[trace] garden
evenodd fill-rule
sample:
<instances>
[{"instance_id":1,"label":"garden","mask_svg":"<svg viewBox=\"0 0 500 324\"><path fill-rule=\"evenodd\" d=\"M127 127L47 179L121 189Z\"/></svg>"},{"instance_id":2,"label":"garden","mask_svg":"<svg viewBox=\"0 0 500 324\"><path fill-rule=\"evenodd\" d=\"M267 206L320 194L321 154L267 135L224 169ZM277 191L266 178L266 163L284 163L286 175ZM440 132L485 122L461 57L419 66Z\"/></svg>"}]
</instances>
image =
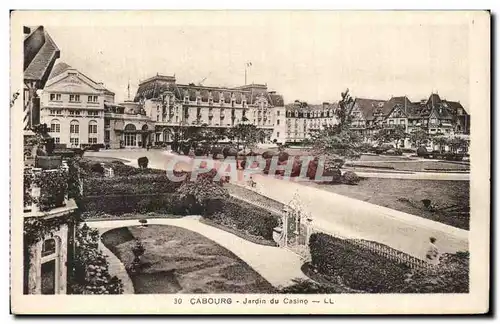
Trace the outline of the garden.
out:
<instances>
[{"instance_id":1,"label":"garden","mask_svg":"<svg viewBox=\"0 0 500 324\"><path fill-rule=\"evenodd\" d=\"M157 225L149 225L145 227L138 226L118 228L108 231L102 235L102 241L123 263L132 281L136 294L191 293L273 293L276 289L244 262L232 253L214 242L199 234L188 230L173 226ZM138 261L134 263L135 256L139 254ZM137 244L143 249L136 249Z\"/></svg>"}]
</instances>

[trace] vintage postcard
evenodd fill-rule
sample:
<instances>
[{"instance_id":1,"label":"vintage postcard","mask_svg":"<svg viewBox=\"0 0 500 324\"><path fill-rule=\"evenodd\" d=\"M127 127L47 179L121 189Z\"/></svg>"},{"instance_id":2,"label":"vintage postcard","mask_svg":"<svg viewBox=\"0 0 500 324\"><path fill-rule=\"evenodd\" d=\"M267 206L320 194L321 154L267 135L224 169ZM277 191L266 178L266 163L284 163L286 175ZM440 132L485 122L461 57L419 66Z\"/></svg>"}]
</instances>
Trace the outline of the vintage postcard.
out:
<instances>
[{"instance_id":1,"label":"vintage postcard","mask_svg":"<svg viewBox=\"0 0 500 324\"><path fill-rule=\"evenodd\" d=\"M11 307L14 314L482 314L489 311L490 187L490 12L484 11L156 11L12 11L11 16Z\"/></svg>"}]
</instances>

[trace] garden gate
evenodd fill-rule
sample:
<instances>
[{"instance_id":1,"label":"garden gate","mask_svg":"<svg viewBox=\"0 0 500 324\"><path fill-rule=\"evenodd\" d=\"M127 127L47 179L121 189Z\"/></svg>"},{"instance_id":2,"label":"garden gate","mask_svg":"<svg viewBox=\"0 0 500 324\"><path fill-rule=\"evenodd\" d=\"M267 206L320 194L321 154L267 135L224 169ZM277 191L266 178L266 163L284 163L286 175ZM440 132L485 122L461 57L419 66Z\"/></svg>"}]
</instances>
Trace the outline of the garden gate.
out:
<instances>
[{"instance_id":1,"label":"garden gate","mask_svg":"<svg viewBox=\"0 0 500 324\"><path fill-rule=\"evenodd\" d=\"M309 213L305 212L301 201L298 192L296 192L292 199L284 209L284 212L282 216L282 246L301 256L305 261L309 261L310 256L308 243L312 228L312 219Z\"/></svg>"}]
</instances>

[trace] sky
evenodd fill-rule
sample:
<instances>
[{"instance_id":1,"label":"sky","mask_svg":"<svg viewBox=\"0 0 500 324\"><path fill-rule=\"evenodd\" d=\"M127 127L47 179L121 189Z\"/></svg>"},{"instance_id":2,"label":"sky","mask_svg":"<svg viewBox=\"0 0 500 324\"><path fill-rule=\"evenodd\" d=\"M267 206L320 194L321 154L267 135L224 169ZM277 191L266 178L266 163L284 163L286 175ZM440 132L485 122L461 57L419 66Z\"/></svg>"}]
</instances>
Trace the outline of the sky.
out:
<instances>
[{"instance_id":1,"label":"sky","mask_svg":"<svg viewBox=\"0 0 500 324\"><path fill-rule=\"evenodd\" d=\"M390 15L343 14L327 12L208 12L196 15L192 12L160 12L152 18L132 19L127 23L127 17L111 18L104 14L92 16L92 21L79 20L77 24L70 19L47 20L45 27L61 50L60 62L65 62L116 93L116 101L127 100L127 85L130 79L131 97L134 97L139 81L157 74L175 75L178 83L197 83L206 78L203 84L209 86L236 86L244 84L245 64L250 61L252 65L248 70L247 83L266 83L270 89L283 95L286 103L298 100L314 103L338 101L342 90L348 88L354 97L381 99L404 95L415 101L428 97L432 91L449 100L459 101L466 107L469 100L469 24L461 20L425 19L416 15L409 17Z\"/></svg>"}]
</instances>

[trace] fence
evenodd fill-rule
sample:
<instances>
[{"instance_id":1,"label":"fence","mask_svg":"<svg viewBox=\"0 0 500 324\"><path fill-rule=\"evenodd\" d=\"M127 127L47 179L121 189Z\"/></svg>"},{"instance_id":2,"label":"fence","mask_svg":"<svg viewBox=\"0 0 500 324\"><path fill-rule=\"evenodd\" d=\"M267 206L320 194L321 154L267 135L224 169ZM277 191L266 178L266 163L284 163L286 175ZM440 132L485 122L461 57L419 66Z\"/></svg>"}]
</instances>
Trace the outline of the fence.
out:
<instances>
[{"instance_id":1,"label":"fence","mask_svg":"<svg viewBox=\"0 0 500 324\"><path fill-rule=\"evenodd\" d=\"M426 261L413 256L383 244L373 241L366 240L358 238L350 238L337 233L325 230L314 226L314 221L310 220L305 223L306 227L306 241L304 245L288 247L290 250L298 254L306 261L310 259L309 244L309 239L312 233L323 233L354 244L386 258L403 264L413 269L433 270L434 266ZM232 197L261 208L264 208L275 214L279 215L283 220L288 214L283 210L277 210L264 203L245 198L236 194L231 194ZM232 184L260 195L260 193L253 185L248 187L237 183L232 183ZM283 238L283 234L286 229L281 229L281 233L280 238ZM263 196L267 199L271 199L269 197Z\"/></svg>"}]
</instances>

